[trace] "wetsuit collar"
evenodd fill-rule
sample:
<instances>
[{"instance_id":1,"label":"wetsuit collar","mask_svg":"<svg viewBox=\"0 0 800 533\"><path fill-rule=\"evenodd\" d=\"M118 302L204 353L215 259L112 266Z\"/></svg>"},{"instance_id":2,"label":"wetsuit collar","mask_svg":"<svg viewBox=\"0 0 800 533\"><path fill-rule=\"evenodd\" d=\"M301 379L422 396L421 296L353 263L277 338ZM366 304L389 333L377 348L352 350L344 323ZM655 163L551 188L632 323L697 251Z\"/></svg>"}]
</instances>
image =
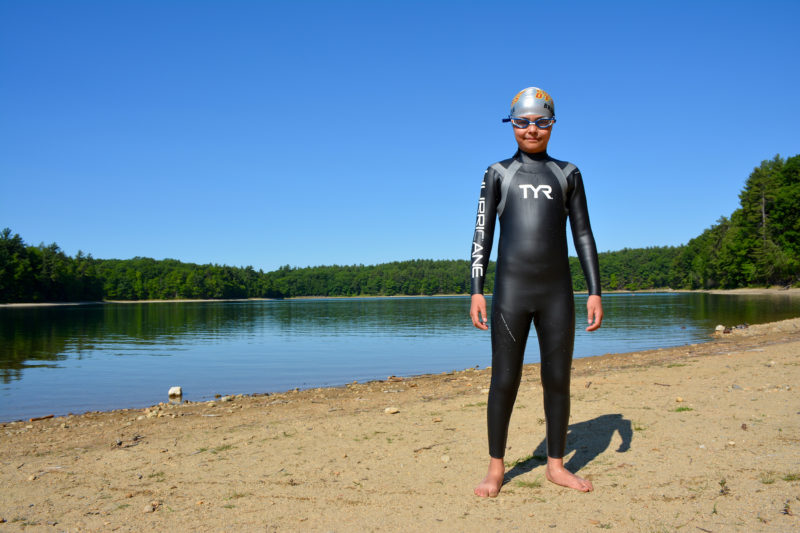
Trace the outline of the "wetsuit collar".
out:
<instances>
[{"instance_id":1,"label":"wetsuit collar","mask_svg":"<svg viewBox=\"0 0 800 533\"><path fill-rule=\"evenodd\" d=\"M529 163L536 161L544 161L550 159L550 157L546 151L537 153L529 153L518 149L514 157L524 164Z\"/></svg>"}]
</instances>

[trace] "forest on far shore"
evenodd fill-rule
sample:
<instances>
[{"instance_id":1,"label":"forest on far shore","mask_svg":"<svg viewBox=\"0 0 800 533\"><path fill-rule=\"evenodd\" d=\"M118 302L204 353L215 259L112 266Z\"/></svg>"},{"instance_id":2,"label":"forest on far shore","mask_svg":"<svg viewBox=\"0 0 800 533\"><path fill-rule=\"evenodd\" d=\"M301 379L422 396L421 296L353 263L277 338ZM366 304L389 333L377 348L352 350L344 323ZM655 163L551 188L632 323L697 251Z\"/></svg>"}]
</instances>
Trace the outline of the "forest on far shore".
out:
<instances>
[{"instance_id":1,"label":"forest on far shore","mask_svg":"<svg viewBox=\"0 0 800 533\"><path fill-rule=\"evenodd\" d=\"M278 298L308 296L373 296L456 294L469 294L469 261L420 259L375 265L323 266L296 268L287 265L269 273L249 267L235 267L213 264L200 265L171 259L158 260L140 257L124 260L94 258L79 251L75 257L67 256L57 244L30 246L7 227L0 234L0 303L165 299L197 299ZM800 277L800 154L784 160L779 156L763 162L753 170L740 193L740 206L728 217L723 217L685 245L628 249L600 253L601 285L604 290L705 289L798 284ZM578 258L569 257L574 289L580 291L586 289ZM486 288L490 292L494 279L494 262L488 269Z\"/></svg>"}]
</instances>

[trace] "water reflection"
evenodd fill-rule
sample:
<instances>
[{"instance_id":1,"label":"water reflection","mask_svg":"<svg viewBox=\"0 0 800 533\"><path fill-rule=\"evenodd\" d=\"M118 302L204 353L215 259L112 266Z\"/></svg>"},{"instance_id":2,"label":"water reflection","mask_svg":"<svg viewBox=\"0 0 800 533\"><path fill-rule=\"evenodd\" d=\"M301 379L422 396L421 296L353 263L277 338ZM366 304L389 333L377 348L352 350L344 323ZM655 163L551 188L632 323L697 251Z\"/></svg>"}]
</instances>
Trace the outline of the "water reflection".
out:
<instances>
[{"instance_id":1,"label":"water reflection","mask_svg":"<svg viewBox=\"0 0 800 533\"><path fill-rule=\"evenodd\" d=\"M247 393L336 384L360 380L489 365L489 334L475 330L467 317L469 301L466 297L446 298L413 298L123 304L58 307L0 308L0 421L13 416L32 416L52 411L55 404L64 411L152 404L172 385L183 385L190 399L210 396L217 392ZM586 296L576 296L576 357L706 341L716 324L758 323L800 316L800 298L791 295L743 296L684 293L655 294L610 294L603 298L606 317L603 328L591 334L584 332ZM536 343L531 342L526 362L537 362ZM89 391L104 395L103 403L89 399ZM38 401L23 401L23 397L38 394Z\"/></svg>"}]
</instances>

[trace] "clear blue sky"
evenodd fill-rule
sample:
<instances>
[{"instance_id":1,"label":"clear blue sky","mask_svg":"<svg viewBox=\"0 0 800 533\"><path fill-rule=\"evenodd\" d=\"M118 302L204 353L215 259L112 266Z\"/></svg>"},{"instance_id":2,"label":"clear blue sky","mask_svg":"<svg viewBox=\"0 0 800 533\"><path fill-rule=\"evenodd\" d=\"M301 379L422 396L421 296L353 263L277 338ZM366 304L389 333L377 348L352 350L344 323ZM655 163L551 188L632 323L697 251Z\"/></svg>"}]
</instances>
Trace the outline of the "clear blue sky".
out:
<instances>
[{"instance_id":1,"label":"clear blue sky","mask_svg":"<svg viewBox=\"0 0 800 533\"><path fill-rule=\"evenodd\" d=\"M515 93L526 86L541 86L554 97L558 119L548 152L578 164L584 177L598 249L683 244L738 206L738 193L754 166L778 153L785 157L800 153L800 32L800 1L622 2L250 1L4 1L0 2L0 228L9 227L31 244L56 242L71 256L80 249L100 258L150 257L271 269L284 265L370 264L418 258L468 259L481 177L487 165L510 156L516 148L510 126L500 123Z\"/></svg>"}]
</instances>

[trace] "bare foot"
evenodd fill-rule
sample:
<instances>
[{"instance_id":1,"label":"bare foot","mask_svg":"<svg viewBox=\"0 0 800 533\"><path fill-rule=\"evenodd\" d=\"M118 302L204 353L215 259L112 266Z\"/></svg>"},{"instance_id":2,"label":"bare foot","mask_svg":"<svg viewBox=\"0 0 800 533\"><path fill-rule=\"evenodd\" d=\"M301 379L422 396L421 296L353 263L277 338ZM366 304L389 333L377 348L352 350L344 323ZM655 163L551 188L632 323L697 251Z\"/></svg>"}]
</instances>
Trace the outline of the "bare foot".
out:
<instances>
[{"instance_id":1,"label":"bare foot","mask_svg":"<svg viewBox=\"0 0 800 533\"><path fill-rule=\"evenodd\" d=\"M547 465L545 473L547 479L552 482L558 485L584 492L589 492L593 490L593 486L591 482L576 475L570 472L563 467L563 458L554 458L548 457Z\"/></svg>"},{"instance_id":2,"label":"bare foot","mask_svg":"<svg viewBox=\"0 0 800 533\"><path fill-rule=\"evenodd\" d=\"M485 477L474 490L475 495L482 497L496 497L502 487L505 471L503 459L491 458L487 474Z\"/></svg>"}]
</instances>

